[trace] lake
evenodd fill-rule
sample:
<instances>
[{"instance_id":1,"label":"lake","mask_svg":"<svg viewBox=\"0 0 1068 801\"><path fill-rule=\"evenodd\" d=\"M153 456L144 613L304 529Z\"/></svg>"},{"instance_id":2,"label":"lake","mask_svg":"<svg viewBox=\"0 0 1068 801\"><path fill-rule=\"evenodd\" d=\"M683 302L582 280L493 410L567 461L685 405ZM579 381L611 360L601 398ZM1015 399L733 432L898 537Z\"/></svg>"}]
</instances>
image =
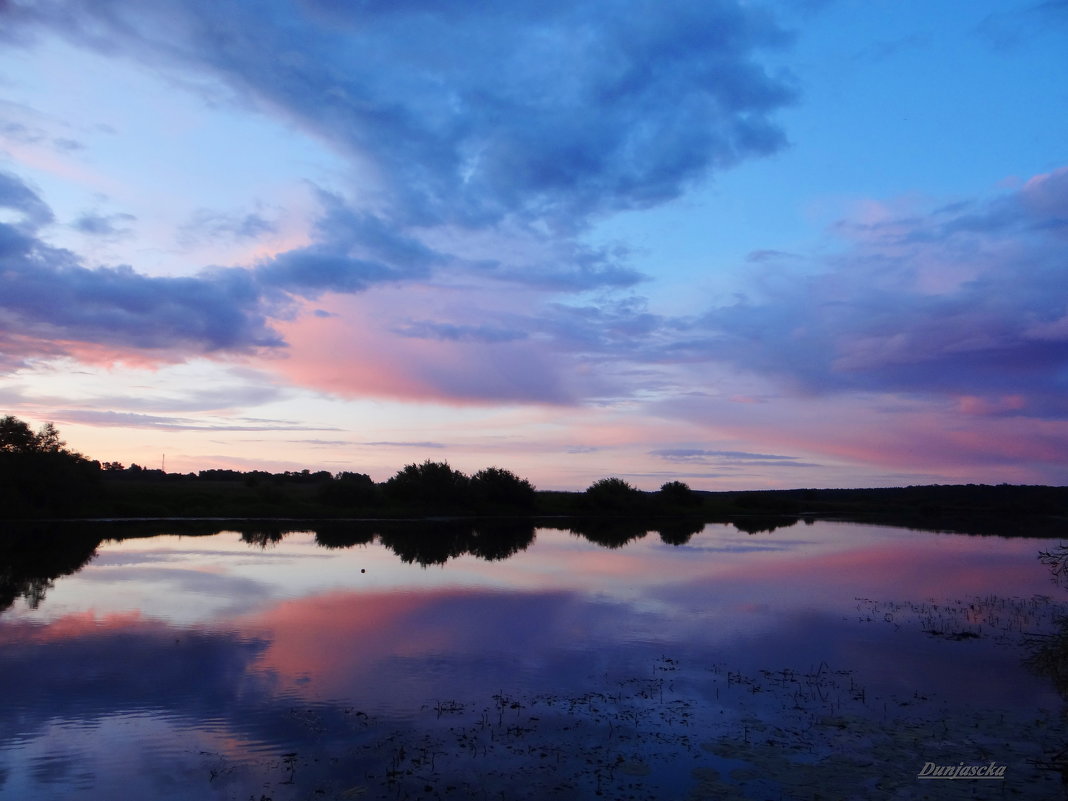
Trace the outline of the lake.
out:
<instances>
[{"instance_id":1,"label":"lake","mask_svg":"<svg viewBox=\"0 0 1068 801\"><path fill-rule=\"evenodd\" d=\"M1061 680L1035 663L1068 647L1058 637L1068 595L1037 556L1057 541L938 533L825 521L740 528L718 523L653 531L593 524L539 528L516 522L265 524L219 521L190 527L175 522L40 526L25 533L0 564L6 609L0 615L0 799L52 799L575 799L1061 798L1061 776L1046 763L1067 744ZM921 773L962 764L1000 767L1000 774L955 782Z\"/></svg>"}]
</instances>

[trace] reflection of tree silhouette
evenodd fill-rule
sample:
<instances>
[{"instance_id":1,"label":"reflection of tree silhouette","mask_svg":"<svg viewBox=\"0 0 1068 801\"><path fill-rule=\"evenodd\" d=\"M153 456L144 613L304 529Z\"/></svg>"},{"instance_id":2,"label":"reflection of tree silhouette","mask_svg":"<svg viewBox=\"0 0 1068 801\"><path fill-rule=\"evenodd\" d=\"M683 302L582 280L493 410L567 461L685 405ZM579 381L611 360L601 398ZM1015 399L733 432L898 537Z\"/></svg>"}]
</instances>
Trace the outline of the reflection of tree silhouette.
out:
<instances>
[{"instance_id":1,"label":"reflection of tree silhouette","mask_svg":"<svg viewBox=\"0 0 1068 801\"><path fill-rule=\"evenodd\" d=\"M380 524L378 537L381 544L392 551L406 563L417 563L421 565L443 564L452 559L468 554L490 561L505 559L529 547L534 542L535 532L532 522L520 519L465 521L461 520Z\"/></svg>"},{"instance_id":2,"label":"reflection of tree silhouette","mask_svg":"<svg viewBox=\"0 0 1068 801\"><path fill-rule=\"evenodd\" d=\"M322 547L333 549L349 548L358 545L364 545L373 542L376 535L376 524L368 521L346 521L334 523L316 523L314 527L316 544Z\"/></svg>"},{"instance_id":3,"label":"reflection of tree silhouette","mask_svg":"<svg viewBox=\"0 0 1068 801\"><path fill-rule=\"evenodd\" d=\"M282 541L289 531L285 529L272 527L268 528L249 529L241 532L241 539L245 542L257 546L263 550L273 546Z\"/></svg>"},{"instance_id":4,"label":"reflection of tree silhouette","mask_svg":"<svg viewBox=\"0 0 1068 801\"><path fill-rule=\"evenodd\" d=\"M406 563L417 563L421 565L442 564L467 552L471 537L471 523L462 521L435 521L406 525L398 524L382 528L379 534L380 543L393 552Z\"/></svg>"},{"instance_id":5,"label":"reflection of tree silhouette","mask_svg":"<svg viewBox=\"0 0 1068 801\"><path fill-rule=\"evenodd\" d=\"M6 610L20 597L24 597L31 608L37 608L56 578L75 573L93 558L101 541L94 533L61 524L25 524L6 530L0 541L0 611Z\"/></svg>"},{"instance_id":6,"label":"reflection of tree silhouette","mask_svg":"<svg viewBox=\"0 0 1068 801\"><path fill-rule=\"evenodd\" d=\"M471 531L471 542L468 549L471 554L487 561L494 561L506 559L526 549L535 541L535 529L531 521L517 520L479 521Z\"/></svg>"},{"instance_id":7,"label":"reflection of tree silhouette","mask_svg":"<svg viewBox=\"0 0 1068 801\"><path fill-rule=\"evenodd\" d=\"M800 518L793 516L766 515L751 515L743 517L733 517L728 521L737 529L748 534L769 533L777 529L790 527L799 522Z\"/></svg>"},{"instance_id":8,"label":"reflection of tree silhouette","mask_svg":"<svg viewBox=\"0 0 1068 801\"><path fill-rule=\"evenodd\" d=\"M705 525L704 520L682 519L659 524L657 528L661 539L665 544L677 546L685 545L693 536L704 529Z\"/></svg>"},{"instance_id":9,"label":"reflection of tree silhouette","mask_svg":"<svg viewBox=\"0 0 1068 801\"><path fill-rule=\"evenodd\" d=\"M645 537L653 527L646 521L630 519L604 518L584 518L567 522L567 528L574 533L596 544L613 549L620 548L631 542Z\"/></svg>"}]
</instances>

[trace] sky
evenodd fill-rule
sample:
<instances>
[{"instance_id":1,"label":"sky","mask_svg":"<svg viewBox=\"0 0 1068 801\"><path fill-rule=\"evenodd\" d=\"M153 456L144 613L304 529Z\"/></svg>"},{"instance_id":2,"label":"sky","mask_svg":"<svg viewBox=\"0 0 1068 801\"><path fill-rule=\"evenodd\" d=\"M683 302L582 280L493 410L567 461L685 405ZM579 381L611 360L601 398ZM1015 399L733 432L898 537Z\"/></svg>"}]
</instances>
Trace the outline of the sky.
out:
<instances>
[{"instance_id":1,"label":"sky","mask_svg":"<svg viewBox=\"0 0 1068 801\"><path fill-rule=\"evenodd\" d=\"M93 458L186 472L210 468L357 471L382 482L406 464L433 459L467 472L502 465L545 489L581 489L609 475L649 490L676 479L703 490L969 483L1068 483L1068 2L868 0L515 0L505 4L431 0L159 0L0 0L0 413L56 424L69 446Z\"/></svg>"}]
</instances>

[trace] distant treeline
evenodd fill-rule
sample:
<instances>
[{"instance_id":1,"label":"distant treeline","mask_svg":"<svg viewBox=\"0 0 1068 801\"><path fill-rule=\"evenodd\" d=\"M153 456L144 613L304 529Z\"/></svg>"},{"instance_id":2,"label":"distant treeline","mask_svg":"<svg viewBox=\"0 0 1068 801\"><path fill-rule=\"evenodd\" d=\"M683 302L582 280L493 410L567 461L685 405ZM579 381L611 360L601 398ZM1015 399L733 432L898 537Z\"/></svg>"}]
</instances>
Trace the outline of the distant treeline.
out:
<instances>
[{"instance_id":1,"label":"distant treeline","mask_svg":"<svg viewBox=\"0 0 1068 801\"><path fill-rule=\"evenodd\" d=\"M363 472L206 470L185 474L92 460L67 448L52 423L36 431L14 416L0 417L0 519L198 517L322 519L490 516L624 518L637 522L668 517L730 522L749 532L765 531L799 519L827 518L888 524L938 530L1007 535L1065 536L1068 517L1068 487L1005 485L940 485L874 489L812 489L718 492L698 491L679 481L666 482L656 491L640 491L618 476L601 479L580 492L538 491L529 481L502 467L488 467L468 476L444 462L427 461L408 465L384 482L376 482Z\"/></svg>"}]
</instances>

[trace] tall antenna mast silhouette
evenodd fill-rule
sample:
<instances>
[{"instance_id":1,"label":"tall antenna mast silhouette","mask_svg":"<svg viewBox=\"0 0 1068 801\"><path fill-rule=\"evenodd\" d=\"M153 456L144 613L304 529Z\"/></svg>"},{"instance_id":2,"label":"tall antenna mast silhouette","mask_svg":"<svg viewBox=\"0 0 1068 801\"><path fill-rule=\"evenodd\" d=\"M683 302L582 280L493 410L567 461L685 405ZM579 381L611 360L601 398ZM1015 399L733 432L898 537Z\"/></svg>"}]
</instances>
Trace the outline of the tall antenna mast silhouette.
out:
<instances>
[{"instance_id":1,"label":"tall antenna mast silhouette","mask_svg":"<svg viewBox=\"0 0 1068 801\"><path fill-rule=\"evenodd\" d=\"M165 452L162 456L162 460L161 471L165 473Z\"/></svg>"}]
</instances>

